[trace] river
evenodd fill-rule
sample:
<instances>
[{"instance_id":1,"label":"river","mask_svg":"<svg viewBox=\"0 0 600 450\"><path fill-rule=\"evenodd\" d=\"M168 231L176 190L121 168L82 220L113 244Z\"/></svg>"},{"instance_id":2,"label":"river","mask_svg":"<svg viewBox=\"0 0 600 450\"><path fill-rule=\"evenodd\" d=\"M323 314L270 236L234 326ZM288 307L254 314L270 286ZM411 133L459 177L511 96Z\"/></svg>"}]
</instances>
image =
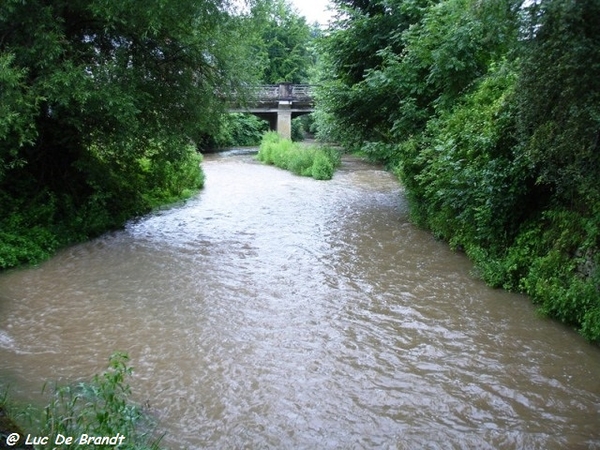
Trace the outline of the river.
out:
<instances>
[{"instance_id":1,"label":"river","mask_svg":"<svg viewBox=\"0 0 600 450\"><path fill-rule=\"evenodd\" d=\"M539 317L526 297L488 288L472 274L471 262L410 223L401 185L382 168L348 157L331 181L314 181L256 162L251 155L230 152L205 158L206 187L200 194L183 204L130 223L125 229L65 250L36 268L10 271L0 276L0 379L10 383L16 397L35 400L46 380L77 381L105 369L110 354L117 350L129 353L134 371L131 383L135 400L146 404L166 434L162 444L169 448L376 449L600 449L600 350L561 324Z\"/></svg>"}]
</instances>

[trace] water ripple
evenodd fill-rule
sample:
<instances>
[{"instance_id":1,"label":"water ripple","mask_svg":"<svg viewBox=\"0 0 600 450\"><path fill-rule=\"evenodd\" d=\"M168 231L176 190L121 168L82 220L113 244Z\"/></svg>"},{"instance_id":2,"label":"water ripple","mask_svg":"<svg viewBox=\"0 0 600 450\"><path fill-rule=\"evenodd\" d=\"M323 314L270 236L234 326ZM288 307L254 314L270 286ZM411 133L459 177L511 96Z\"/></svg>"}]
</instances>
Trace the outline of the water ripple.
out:
<instances>
[{"instance_id":1,"label":"water ripple","mask_svg":"<svg viewBox=\"0 0 600 450\"><path fill-rule=\"evenodd\" d=\"M0 278L0 373L20 386L24 396L56 375L73 380L100 370L113 350L128 351L136 370L132 384L137 399L148 404L167 432L164 442L172 448L524 449L600 448L598 421L600 410L600 352L560 325L538 318L526 298L490 289L471 276L471 263L408 222L406 205L394 177L377 167L349 159L331 182L319 182L258 164L249 156L208 156L205 165L208 187L189 202L129 224L123 232L113 233L85 245L72 247L38 268L7 273Z\"/></svg>"}]
</instances>

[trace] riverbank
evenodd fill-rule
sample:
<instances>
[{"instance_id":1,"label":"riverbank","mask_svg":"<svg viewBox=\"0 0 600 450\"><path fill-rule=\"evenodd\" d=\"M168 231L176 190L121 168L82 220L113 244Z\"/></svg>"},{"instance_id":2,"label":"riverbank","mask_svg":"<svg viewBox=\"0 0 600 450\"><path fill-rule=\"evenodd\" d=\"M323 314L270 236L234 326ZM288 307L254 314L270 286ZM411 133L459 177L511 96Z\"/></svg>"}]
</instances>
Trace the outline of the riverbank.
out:
<instances>
[{"instance_id":1,"label":"riverbank","mask_svg":"<svg viewBox=\"0 0 600 450\"><path fill-rule=\"evenodd\" d=\"M0 210L4 212L0 219L0 271L16 267L37 264L48 259L60 249L76 243L88 241L108 231L122 228L127 221L188 198L204 186L204 176L201 166L202 156L191 147L183 151L179 161L171 161L160 164L147 158L140 158L131 173L115 169L111 175L101 175L102 180L89 179L83 183L93 183L96 189L104 189L101 193L93 194L86 188L81 188L83 193L75 192L64 193L57 190L47 189L39 190L39 186L33 178L25 180L32 185L17 193L0 184Z\"/></svg>"}]
</instances>

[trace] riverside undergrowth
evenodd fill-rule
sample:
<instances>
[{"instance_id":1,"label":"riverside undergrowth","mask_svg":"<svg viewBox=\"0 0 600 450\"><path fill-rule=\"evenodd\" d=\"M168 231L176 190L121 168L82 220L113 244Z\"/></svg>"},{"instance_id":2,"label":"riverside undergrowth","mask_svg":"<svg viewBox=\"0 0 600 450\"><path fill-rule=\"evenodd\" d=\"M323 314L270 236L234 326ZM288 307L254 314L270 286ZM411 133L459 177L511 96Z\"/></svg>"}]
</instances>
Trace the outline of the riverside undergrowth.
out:
<instances>
[{"instance_id":1,"label":"riverside undergrowth","mask_svg":"<svg viewBox=\"0 0 600 450\"><path fill-rule=\"evenodd\" d=\"M161 439L154 434L154 425L143 409L131 400L131 388L126 379L132 374L132 369L128 364L128 356L124 353L115 353L110 357L108 370L96 375L89 381L71 385L44 385L43 392L50 395L49 403L42 409L31 407L19 413L18 408L8 407L6 397L0 403L0 408L10 411L12 417L24 419L19 421L22 425L21 438L17 445L32 444L36 450L60 448L64 450L79 448L90 445L97 449L158 450ZM0 431L14 433L13 429Z\"/></svg>"},{"instance_id":2,"label":"riverside undergrowth","mask_svg":"<svg viewBox=\"0 0 600 450\"><path fill-rule=\"evenodd\" d=\"M345 14L334 24L322 46L327 69L319 93L321 138L334 138L346 148L359 148L370 158L394 169L404 185L413 220L473 259L478 274L490 285L528 294L543 314L574 328L590 341L600 342L600 50L600 1L576 2L565 0L486 2L475 0L442 0L434 2L372 1L348 6L343 0L332 0Z\"/></svg>"},{"instance_id":3,"label":"riverside undergrowth","mask_svg":"<svg viewBox=\"0 0 600 450\"><path fill-rule=\"evenodd\" d=\"M305 145L295 143L288 139L283 139L275 132L268 132L264 136L259 149L257 159L267 164L272 164L276 166L290 171L298 175L312 177L318 180L328 180L332 178L336 168L338 167L341 161L340 153L336 150L330 147Z\"/></svg>"},{"instance_id":4,"label":"riverside undergrowth","mask_svg":"<svg viewBox=\"0 0 600 450\"><path fill-rule=\"evenodd\" d=\"M129 220L163 206L188 198L204 185L204 174L201 167L202 155L191 145L170 147L164 143L154 142L138 152L128 143L102 146L91 145L78 164L79 177L72 177L70 187L52 186L40 187L37 179L26 171L22 172L18 181L12 180L10 186L0 186L0 270L25 265L36 264L50 257L62 247L91 239L107 231L120 228ZM126 146L130 151L126 157L119 155Z\"/></svg>"}]
</instances>

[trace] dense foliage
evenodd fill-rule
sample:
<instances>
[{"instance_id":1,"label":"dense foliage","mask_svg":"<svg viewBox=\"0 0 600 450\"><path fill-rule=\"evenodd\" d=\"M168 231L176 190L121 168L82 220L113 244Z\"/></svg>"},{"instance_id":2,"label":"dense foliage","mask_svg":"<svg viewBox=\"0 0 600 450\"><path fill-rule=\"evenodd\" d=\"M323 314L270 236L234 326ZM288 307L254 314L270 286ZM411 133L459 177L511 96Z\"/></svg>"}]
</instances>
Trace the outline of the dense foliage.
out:
<instances>
[{"instance_id":1,"label":"dense foliage","mask_svg":"<svg viewBox=\"0 0 600 450\"><path fill-rule=\"evenodd\" d=\"M269 123L265 120L253 115L245 113L230 113L222 115L219 130L206 139L203 146L206 149L215 149L238 146L258 146L260 143L264 134L269 130Z\"/></svg>"},{"instance_id":2,"label":"dense foliage","mask_svg":"<svg viewBox=\"0 0 600 450\"><path fill-rule=\"evenodd\" d=\"M260 146L257 159L267 164L272 164L276 166L290 171L298 175L312 177L318 180L328 180L332 178L336 168L338 167L341 161L339 152L330 147L322 146L308 146L295 143L288 139L284 139L274 132L266 133Z\"/></svg>"},{"instance_id":3,"label":"dense foliage","mask_svg":"<svg viewBox=\"0 0 600 450\"><path fill-rule=\"evenodd\" d=\"M321 131L393 167L406 186L413 219L474 259L479 273L489 284L528 293L543 312L579 329L589 340L600 340L600 91L600 1L540 0L536 2L457 0L335 0L341 14L322 45L327 65L320 97L323 109L318 116Z\"/></svg>"},{"instance_id":4,"label":"dense foliage","mask_svg":"<svg viewBox=\"0 0 600 450\"><path fill-rule=\"evenodd\" d=\"M266 84L276 84L284 82L297 83L308 83L310 69L313 62L313 56L310 43L312 39L311 27L306 23L306 19L294 10L290 3L284 0L273 0L256 4L253 12L259 31L260 38L257 42L255 50L256 57L263 61L263 72L260 80Z\"/></svg>"},{"instance_id":5,"label":"dense foliage","mask_svg":"<svg viewBox=\"0 0 600 450\"><path fill-rule=\"evenodd\" d=\"M220 0L150 0L141 5L132 0L114 2L101 0L3 0L0 4L0 232L0 268L38 261L62 245L98 234L158 205L185 196L202 185L203 179L195 146L217 130L228 92L241 91L259 68L243 38L250 27L243 17L231 14L227 3Z\"/></svg>"}]
</instances>

